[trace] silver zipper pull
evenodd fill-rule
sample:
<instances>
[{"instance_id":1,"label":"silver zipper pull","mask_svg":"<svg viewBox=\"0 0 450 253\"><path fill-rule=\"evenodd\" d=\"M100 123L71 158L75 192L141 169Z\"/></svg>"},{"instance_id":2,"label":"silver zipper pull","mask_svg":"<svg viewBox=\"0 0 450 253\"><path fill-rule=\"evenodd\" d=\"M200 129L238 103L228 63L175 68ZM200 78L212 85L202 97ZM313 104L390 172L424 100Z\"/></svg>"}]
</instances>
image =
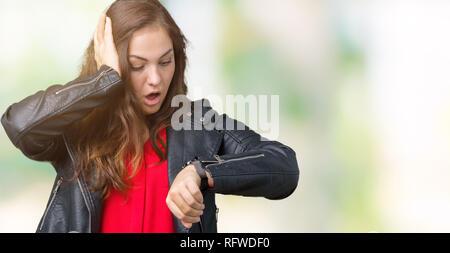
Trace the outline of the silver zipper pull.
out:
<instances>
[{"instance_id":1,"label":"silver zipper pull","mask_svg":"<svg viewBox=\"0 0 450 253\"><path fill-rule=\"evenodd\" d=\"M46 220L47 215L56 197L56 194L59 188L63 181L63 177L60 177L60 178L57 183L54 190L53 191L53 195L47 206L43 216L41 224L39 229L42 231L44 225Z\"/></svg>"},{"instance_id":2,"label":"silver zipper pull","mask_svg":"<svg viewBox=\"0 0 450 253\"><path fill-rule=\"evenodd\" d=\"M219 155L214 155L214 157L215 157L218 162L219 160L219 163L225 162L225 160L221 159Z\"/></svg>"},{"instance_id":3,"label":"silver zipper pull","mask_svg":"<svg viewBox=\"0 0 450 253\"><path fill-rule=\"evenodd\" d=\"M219 208L216 207L216 222L218 222L218 218Z\"/></svg>"},{"instance_id":4,"label":"silver zipper pull","mask_svg":"<svg viewBox=\"0 0 450 253\"><path fill-rule=\"evenodd\" d=\"M63 177L59 177L61 178L59 179L55 188L53 192L55 194L56 194L59 188L63 181Z\"/></svg>"}]
</instances>

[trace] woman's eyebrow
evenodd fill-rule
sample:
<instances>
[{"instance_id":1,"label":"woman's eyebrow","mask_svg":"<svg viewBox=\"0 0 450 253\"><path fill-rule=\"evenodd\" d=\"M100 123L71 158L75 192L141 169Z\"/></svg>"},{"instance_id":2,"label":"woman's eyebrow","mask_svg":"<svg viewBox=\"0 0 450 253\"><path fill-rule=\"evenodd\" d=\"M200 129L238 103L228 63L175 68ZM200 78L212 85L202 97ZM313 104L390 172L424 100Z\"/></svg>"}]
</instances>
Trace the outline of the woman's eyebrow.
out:
<instances>
[{"instance_id":1,"label":"woman's eyebrow","mask_svg":"<svg viewBox=\"0 0 450 253\"><path fill-rule=\"evenodd\" d=\"M148 61L149 60L145 58L140 56L134 55L129 55L130 59L131 57L136 58L144 61ZM159 58L162 58L166 56L173 51L173 48L170 49Z\"/></svg>"}]
</instances>

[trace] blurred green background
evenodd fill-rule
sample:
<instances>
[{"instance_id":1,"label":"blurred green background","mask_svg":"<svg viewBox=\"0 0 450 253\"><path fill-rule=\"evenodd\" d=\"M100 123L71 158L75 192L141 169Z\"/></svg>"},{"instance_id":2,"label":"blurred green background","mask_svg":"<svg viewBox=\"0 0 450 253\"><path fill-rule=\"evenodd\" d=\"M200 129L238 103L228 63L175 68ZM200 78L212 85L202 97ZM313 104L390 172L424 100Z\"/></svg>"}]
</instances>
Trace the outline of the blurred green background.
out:
<instances>
[{"instance_id":1,"label":"blurred green background","mask_svg":"<svg viewBox=\"0 0 450 253\"><path fill-rule=\"evenodd\" d=\"M187 78L191 99L229 94L256 95L272 94L280 96L280 110L279 141L289 145L296 151L301 173L299 186L292 196L281 201L216 195L219 211L218 232L450 232L450 226L450 185L450 79L447 73L450 66L450 36L448 32L450 25L450 1L326 0L188 0L165 0L164 3L189 40ZM79 71L82 55L92 35L99 16L113 1L64 0L58 1L0 0L0 108L2 114L9 105L53 84L63 84L74 79ZM0 139L0 232L34 232L47 202L55 174L50 164L33 162L24 157L11 143L2 128Z\"/></svg>"}]
</instances>

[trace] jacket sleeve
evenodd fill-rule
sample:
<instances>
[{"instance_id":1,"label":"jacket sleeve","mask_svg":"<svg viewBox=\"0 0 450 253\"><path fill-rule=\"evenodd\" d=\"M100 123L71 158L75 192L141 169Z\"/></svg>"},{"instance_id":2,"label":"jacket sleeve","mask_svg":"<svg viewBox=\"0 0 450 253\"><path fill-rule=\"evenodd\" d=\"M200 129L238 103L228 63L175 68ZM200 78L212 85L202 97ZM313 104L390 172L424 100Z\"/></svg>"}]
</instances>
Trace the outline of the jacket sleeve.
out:
<instances>
[{"instance_id":1,"label":"jacket sleeve","mask_svg":"<svg viewBox=\"0 0 450 253\"><path fill-rule=\"evenodd\" d=\"M24 155L33 160L40 161L54 161L63 144L62 135L74 122L83 118L89 114L91 110L105 103L110 95L117 91L121 85L121 79L117 72L107 66L102 66L98 72L90 76L77 79L65 85L53 85L30 96L17 103L10 105L2 116L1 122L9 138L16 148L21 150Z\"/></svg>"},{"instance_id":2,"label":"jacket sleeve","mask_svg":"<svg viewBox=\"0 0 450 253\"><path fill-rule=\"evenodd\" d=\"M214 180L214 191L221 194L227 194L262 197L273 200L282 199L291 195L297 187L299 179L299 168L297 163L296 154L291 148L279 142L267 140L240 122L229 118L226 114L222 116L225 122L233 122L236 129L243 129L236 126L241 125L245 130L228 130L224 128L224 134L222 147L223 155L210 158L214 163L206 166L206 170L210 173Z\"/></svg>"}]
</instances>

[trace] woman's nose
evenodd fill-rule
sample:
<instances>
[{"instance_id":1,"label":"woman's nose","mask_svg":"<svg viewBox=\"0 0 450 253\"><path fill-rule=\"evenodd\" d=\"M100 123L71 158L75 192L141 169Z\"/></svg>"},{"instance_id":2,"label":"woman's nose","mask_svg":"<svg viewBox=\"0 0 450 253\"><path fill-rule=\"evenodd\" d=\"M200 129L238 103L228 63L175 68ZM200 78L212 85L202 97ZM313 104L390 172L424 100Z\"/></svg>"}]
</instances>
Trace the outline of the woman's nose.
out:
<instances>
[{"instance_id":1,"label":"woman's nose","mask_svg":"<svg viewBox=\"0 0 450 253\"><path fill-rule=\"evenodd\" d=\"M153 86L157 86L160 84L161 80L161 76L157 68L158 67L150 67L147 73L147 84Z\"/></svg>"}]
</instances>

